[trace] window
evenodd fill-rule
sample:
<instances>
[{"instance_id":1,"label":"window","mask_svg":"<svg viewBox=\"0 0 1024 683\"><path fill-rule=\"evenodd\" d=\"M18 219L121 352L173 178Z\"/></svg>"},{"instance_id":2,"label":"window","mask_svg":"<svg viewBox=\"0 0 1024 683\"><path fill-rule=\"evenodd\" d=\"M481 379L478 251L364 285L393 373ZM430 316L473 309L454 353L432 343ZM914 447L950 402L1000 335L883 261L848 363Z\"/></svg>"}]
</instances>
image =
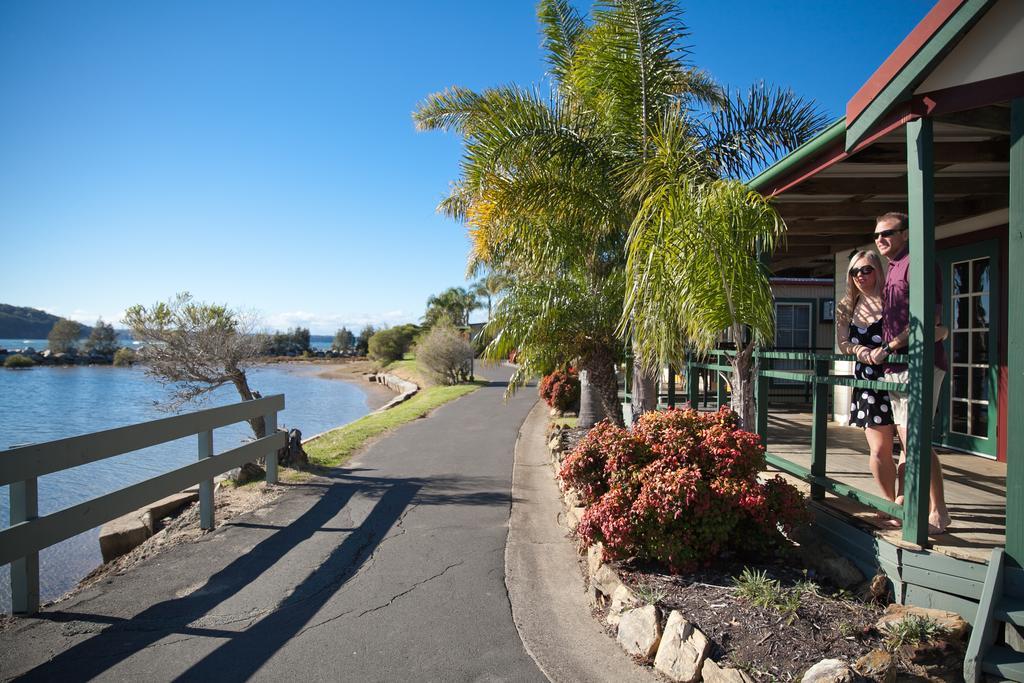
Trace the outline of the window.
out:
<instances>
[{"instance_id":1,"label":"window","mask_svg":"<svg viewBox=\"0 0 1024 683\"><path fill-rule=\"evenodd\" d=\"M797 350L804 351L812 349L812 324L815 312L815 304L811 302L776 302L775 306L776 318L776 333L775 344L776 350L784 351ZM773 369L791 371L807 369L808 365L807 361L799 360L779 360L772 362ZM798 385L803 384L792 380L773 379L773 384L780 385Z\"/></svg>"}]
</instances>

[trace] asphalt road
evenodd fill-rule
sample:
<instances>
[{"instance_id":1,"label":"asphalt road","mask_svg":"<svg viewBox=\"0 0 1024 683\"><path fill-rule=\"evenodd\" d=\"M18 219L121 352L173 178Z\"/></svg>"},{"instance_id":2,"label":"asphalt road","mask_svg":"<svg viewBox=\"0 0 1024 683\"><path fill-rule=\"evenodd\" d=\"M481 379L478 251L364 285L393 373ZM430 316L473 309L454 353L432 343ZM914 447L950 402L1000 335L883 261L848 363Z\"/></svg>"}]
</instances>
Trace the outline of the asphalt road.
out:
<instances>
[{"instance_id":1,"label":"asphalt road","mask_svg":"<svg viewBox=\"0 0 1024 683\"><path fill-rule=\"evenodd\" d=\"M509 369L495 368L481 372L493 383L436 411L430 418L406 425L367 449L349 468L300 486L271 505L227 524L197 543L177 547L0 633L0 674L5 680L24 675L28 680L145 680L546 681L524 648L514 625L504 579L504 556L510 509L513 454L519 428L535 401L535 391L528 388L506 403L503 397Z\"/></svg>"}]
</instances>

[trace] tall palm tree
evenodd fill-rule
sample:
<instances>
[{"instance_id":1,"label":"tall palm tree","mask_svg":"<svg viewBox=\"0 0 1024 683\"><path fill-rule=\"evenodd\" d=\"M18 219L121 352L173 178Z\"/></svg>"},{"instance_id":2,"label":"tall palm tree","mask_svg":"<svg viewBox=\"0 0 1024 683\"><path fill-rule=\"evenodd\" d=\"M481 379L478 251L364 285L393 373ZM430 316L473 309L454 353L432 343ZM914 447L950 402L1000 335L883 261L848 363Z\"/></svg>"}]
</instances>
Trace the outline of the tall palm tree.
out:
<instances>
[{"instance_id":1,"label":"tall palm tree","mask_svg":"<svg viewBox=\"0 0 1024 683\"><path fill-rule=\"evenodd\" d=\"M498 271L491 269L487 269L485 275L473 283L471 291L477 296L486 300L487 314L488 323L493 318L493 300L509 286L510 282L508 276Z\"/></svg>"},{"instance_id":2,"label":"tall palm tree","mask_svg":"<svg viewBox=\"0 0 1024 683\"><path fill-rule=\"evenodd\" d=\"M608 312L596 299L613 295L608 282L623 286L618 308L622 332L634 342L642 387L639 409L652 406L653 368L666 359L669 346L652 344L647 333L657 321L630 322L632 314L645 312L625 295L637 285L625 278L627 237L648 223L639 216L652 216L649 195L659 195L657 165L666 125L679 133L678 140L689 153L679 171L694 175L694 183L713 182L745 164L766 161L801 143L824 123L814 109L788 92L755 85L747 96L726 92L688 61L687 28L675 3L664 0L598 0L588 25L567 0L541 0L538 10L549 67L551 92L507 86L476 93L459 87L429 96L413 115L419 128L450 130L463 134L465 146L461 177L440 209L468 224L473 247L469 263L501 268L516 281L491 321L497 336L488 353L515 345L523 358L549 358L547 342L573 338L558 326L576 324L573 316L541 316L528 325L511 325L511 311L536 310L536 303L558 311L550 283L574 283L578 295L592 298L585 310ZM590 316L592 344L608 344L598 353L584 354L582 347L561 349L563 358L578 361L585 374L605 383L595 388L617 422L617 388L603 365L621 355L623 340L597 332L607 321ZM528 304L517 298L544 295L550 298Z\"/></svg>"},{"instance_id":3,"label":"tall palm tree","mask_svg":"<svg viewBox=\"0 0 1024 683\"><path fill-rule=\"evenodd\" d=\"M475 293L460 287L451 287L439 294L430 296L427 301L427 308L424 318L424 324L429 327L435 323L442 317L448 318L454 325L464 327L469 324L469 317L472 311L480 307L480 302Z\"/></svg>"}]
</instances>

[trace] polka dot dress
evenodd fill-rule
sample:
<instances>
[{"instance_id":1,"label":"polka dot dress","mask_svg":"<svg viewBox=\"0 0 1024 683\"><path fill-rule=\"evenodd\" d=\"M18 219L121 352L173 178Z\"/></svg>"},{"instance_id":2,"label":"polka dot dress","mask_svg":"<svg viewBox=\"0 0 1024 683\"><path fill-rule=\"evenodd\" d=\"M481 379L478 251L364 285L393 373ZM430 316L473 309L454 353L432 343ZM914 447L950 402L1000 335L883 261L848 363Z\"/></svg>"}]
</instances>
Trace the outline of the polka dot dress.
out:
<instances>
[{"instance_id":1,"label":"polka dot dress","mask_svg":"<svg viewBox=\"0 0 1024 683\"><path fill-rule=\"evenodd\" d=\"M854 388L851 405L850 425L862 428L894 424L892 409L888 392L869 389ZM859 327L851 322L849 339L851 343L874 349L883 345L882 321L879 319L867 327ZM870 380L883 380L884 366L864 364L858 361L855 365L854 374L857 379Z\"/></svg>"}]
</instances>

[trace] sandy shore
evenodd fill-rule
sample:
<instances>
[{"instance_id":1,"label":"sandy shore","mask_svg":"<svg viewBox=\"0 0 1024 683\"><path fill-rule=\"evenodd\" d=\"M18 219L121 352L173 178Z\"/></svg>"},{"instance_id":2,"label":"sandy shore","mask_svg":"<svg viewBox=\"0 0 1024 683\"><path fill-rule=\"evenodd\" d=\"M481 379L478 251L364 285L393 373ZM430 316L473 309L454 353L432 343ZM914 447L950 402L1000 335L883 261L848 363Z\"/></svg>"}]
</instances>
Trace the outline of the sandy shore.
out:
<instances>
[{"instance_id":1,"label":"sandy shore","mask_svg":"<svg viewBox=\"0 0 1024 683\"><path fill-rule=\"evenodd\" d=\"M368 381L368 376L376 371L377 365L373 361L361 359L320 365L317 369L317 374L326 378L351 382L359 385L366 395L367 404L371 411L378 409L395 397L395 393L383 385Z\"/></svg>"}]
</instances>

